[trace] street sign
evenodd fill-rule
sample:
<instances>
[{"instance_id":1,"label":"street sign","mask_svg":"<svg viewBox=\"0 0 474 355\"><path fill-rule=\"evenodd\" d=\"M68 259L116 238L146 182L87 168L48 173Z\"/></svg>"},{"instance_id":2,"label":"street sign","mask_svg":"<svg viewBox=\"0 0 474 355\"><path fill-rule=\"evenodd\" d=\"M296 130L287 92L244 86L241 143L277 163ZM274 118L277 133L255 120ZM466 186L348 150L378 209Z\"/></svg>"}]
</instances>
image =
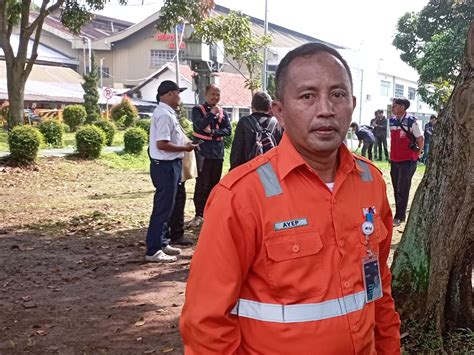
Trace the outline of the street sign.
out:
<instances>
[{"instance_id":1,"label":"street sign","mask_svg":"<svg viewBox=\"0 0 474 355\"><path fill-rule=\"evenodd\" d=\"M112 88L106 87L103 89L103 93L104 97L108 100L111 99L114 95Z\"/></svg>"}]
</instances>

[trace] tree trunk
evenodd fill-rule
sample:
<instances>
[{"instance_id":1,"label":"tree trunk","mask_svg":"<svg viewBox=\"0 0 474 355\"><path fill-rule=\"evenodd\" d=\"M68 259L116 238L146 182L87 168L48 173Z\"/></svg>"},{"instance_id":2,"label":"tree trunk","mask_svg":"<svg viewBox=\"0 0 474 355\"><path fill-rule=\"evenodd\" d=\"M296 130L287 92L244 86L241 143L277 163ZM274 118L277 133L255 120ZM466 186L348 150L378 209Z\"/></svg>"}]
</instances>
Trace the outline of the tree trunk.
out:
<instances>
[{"instance_id":1,"label":"tree trunk","mask_svg":"<svg viewBox=\"0 0 474 355\"><path fill-rule=\"evenodd\" d=\"M25 63L22 64L16 61L11 64L7 63L7 78L8 88L9 110L9 117L8 124L9 128L18 125L22 125L24 122L24 92L25 88L24 71L24 67Z\"/></svg>"},{"instance_id":2,"label":"tree trunk","mask_svg":"<svg viewBox=\"0 0 474 355\"><path fill-rule=\"evenodd\" d=\"M425 174L415 195L408 222L400 243L395 253L392 269L393 277L393 293L398 311L404 319L412 319L439 335L458 327L473 327L472 269L474 238L473 197L474 188L474 21L469 30L464 63L447 107L440 115L430 147L430 154Z\"/></svg>"}]
</instances>

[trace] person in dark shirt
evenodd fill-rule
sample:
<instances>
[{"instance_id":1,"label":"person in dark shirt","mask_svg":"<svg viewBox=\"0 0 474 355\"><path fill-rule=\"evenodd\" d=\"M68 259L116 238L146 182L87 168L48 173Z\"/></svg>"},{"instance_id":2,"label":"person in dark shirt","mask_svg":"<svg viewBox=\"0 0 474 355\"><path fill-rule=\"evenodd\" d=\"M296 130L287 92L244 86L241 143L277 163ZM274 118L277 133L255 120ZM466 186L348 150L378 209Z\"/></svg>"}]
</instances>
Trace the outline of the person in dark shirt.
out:
<instances>
[{"instance_id":1,"label":"person in dark shirt","mask_svg":"<svg viewBox=\"0 0 474 355\"><path fill-rule=\"evenodd\" d=\"M363 143L361 155L365 158L367 153L369 160L372 160L372 149L375 142L375 138L370 127L363 125L359 127L357 123L352 122L350 127L354 132L359 140L359 144L357 150Z\"/></svg>"},{"instance_id":2,"label":"person in dark shirt","mask_svg":"<svg viewBox=\"0 0 474 355\"><path fill-rule=\"evenodd\" d=\"M231 126L229 118L226 112L218 104L220 100L220 88L214 84L206 86L205 95L206 102L202 105L195 106L192 111L193 133L196 142L200 144L197 154L198 170L194 195L195 217L187 226L196 227L202 225L204 208L211 190L221 179L224 155L224 146L223 137L231 135Z\"/></svg>"},{"instance_id":3,"label":"person in dark shirt","mask_svg":"<svg viewBox=\"0 0 474 355\"><path fill-rule=\"evenodd\" d=\"M253 158L253 149L255 146L257 134L257 127L256 122L263 129L268 129L274 137L276 144L280 142L282 135L282 131L275 117L270 114L271 110L272 98L266 93L261 91L255 93L252 99L252 115L241 117L236 127L230 155L230 170L245 163Z\"/></svg>"},{"instance_id":4,"label":"person in dark shirt","mask_svg":"<svg viewBox=\"0 0 474 355\"><path fill-rule=\"evenodd\" d=\"M383 114L383 110L376 110L375 113L375 118L371 121L371 125L373 128L373 132L376 140L374 150L374 159L382 161L382 148L385 155L385 159L389 160L387 145L387 133L388 121Z\"/></svg>"},{"instance_id":5,"label":"person in dark shirt","mask_svg":"<svg viewBox=\"0 0 474 355\"><path fill-rule=\"evenodd\" d=\"M437 117L435 115L431 115L430 117L430 121L425 125L424 132L424 147L423 152L424 152L422 157L421 160L426 166L427 163L427 159L430 146L430 142L433 134L433 129L437 121Z\"/></svg>"}]
</instances>

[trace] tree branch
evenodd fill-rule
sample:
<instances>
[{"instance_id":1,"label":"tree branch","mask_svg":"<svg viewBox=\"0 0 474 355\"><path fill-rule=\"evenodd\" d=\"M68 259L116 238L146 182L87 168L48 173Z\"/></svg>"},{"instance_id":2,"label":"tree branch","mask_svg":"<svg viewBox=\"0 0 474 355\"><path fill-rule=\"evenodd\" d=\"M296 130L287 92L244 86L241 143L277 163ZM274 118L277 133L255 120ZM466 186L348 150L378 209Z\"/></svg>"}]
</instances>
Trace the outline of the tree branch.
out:
<instances>
[{"instance_id":1,"label":"tree branch","mask_svg":"<svg viewBox=\"0 0 474 355\"><path fill-rule=\"evenodd\" d=\"M31 0L22 0L21 18L20 25L20 36L21 36L24 30L27 29L29 23L29 19L30 11Z\"/></svg>"}]
</instances>

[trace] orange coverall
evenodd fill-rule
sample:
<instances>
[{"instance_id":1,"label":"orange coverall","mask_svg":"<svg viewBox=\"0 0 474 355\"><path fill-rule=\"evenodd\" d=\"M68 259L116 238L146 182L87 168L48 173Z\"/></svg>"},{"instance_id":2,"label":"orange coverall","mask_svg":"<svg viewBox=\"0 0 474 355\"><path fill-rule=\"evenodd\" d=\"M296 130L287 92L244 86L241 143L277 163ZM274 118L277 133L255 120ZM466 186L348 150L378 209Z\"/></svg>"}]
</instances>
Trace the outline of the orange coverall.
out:
<instances>
[{"instance_id":1,"label":"orange coverall","mask_svg":"<svg viewBox=\"0 0 474 355\"><path fill-rule=\"evenodd\" d=\"M338 150L339 161L333 193L306 163L285 134L280 145L266 154L235 169L225 176L212 192L205 211L205 220L191 267L180 325L187 354L400 354L400 321L391 296L391 275L387 263L390 248L392 229L391 211L387 200L385 183L380 173L369 161L353 156L343 144ZM365 237L360 226L365 220L363 208L375 207L374 225L375 229L369 240L371 250L379 255L383 297L366 304L362 271L362 260L367 254Z\"/></svg>"}]
</instances>

